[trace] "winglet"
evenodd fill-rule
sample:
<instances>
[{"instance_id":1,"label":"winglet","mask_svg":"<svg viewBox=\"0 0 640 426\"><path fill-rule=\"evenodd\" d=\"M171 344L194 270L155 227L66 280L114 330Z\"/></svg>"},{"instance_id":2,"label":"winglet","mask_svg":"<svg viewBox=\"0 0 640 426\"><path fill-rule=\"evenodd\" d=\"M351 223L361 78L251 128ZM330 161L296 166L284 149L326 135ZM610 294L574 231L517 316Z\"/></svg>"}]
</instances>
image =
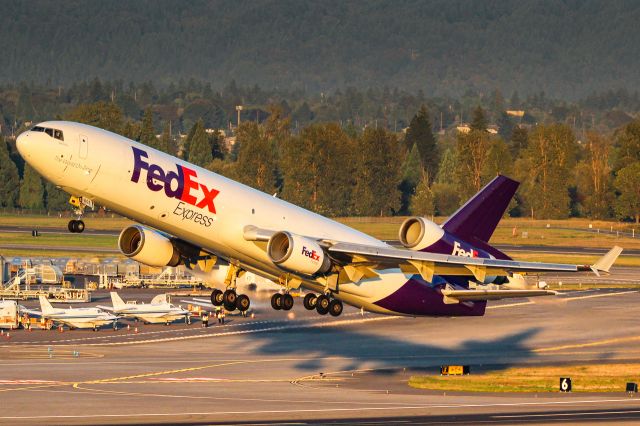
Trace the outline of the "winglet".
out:
<instances>
[{"instance_id":1,"label":"winglet","mask_svg":"<svg viewBox=\"0 0 640 426\"><path fill-rule=\"evenodd\" d=\"M590 268L595 274L599 276L599 272L609 273L609 270L623 250L620 246L614 246L612 249L596 261Z\"/></svg>"}]
</instances>

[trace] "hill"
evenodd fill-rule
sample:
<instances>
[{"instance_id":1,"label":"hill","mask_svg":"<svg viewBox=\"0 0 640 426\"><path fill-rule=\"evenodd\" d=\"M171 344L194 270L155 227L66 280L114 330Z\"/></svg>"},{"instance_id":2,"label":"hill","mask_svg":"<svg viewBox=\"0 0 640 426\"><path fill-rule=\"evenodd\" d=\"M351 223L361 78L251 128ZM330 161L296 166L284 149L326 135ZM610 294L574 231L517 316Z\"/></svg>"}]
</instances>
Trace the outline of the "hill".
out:
<instances>
[{"instance_id":1,"label":"hill","mask_svg":"<svg viewBox=\"0 0 640 426\"><path fill-rule=\"evenodd\" d=\"M283 0L242 1L156 1L144 0L125 2L81 1L52 2L39 0L24 2L0 1L0 38L2 45L0 83L28 80L64 84L97 76L109 80L169 82L191 78L211 81L217 88L234 78L239 84L294 88L317 91L348 87L399 87L409 90L423 89L427 95L460 94L470 88L486 92L498 88L507 94L517 90L522 94L543 91L571 99L611 88L635 89L640 83L640 31L636 31L640 16L640 3L635 1L530 0L512 1L417 0L319 1Z\"/></svg>"}]
</instances>

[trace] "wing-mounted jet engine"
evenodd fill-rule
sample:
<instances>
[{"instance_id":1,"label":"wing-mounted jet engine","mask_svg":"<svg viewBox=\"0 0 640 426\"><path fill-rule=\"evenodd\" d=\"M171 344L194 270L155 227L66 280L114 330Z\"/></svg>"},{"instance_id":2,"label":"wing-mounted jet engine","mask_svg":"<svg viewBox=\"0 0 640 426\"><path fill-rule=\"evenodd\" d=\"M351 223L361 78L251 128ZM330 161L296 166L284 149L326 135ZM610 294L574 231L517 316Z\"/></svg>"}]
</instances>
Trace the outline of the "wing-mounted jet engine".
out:
<instances>
[{"instance_id":1,"label":"wing-mounted jet engine","mask_svg":"<svg viewBox=\"0 0 640 426\"><path fill-rule=\"evenodd\" d=\"M193 274L208 284L214 286L227 286L224 292L215 288L211 295L211 301L216 306L223 305L229 312L237 309L244 311L249 310L250 300L246 295L237 295L235 283L238 276L245 271L236 266L221 260L216 256L180 239L168 237L164 234L140 225L133 225L124 229L121 233L118 240L118 246L123 255L149 266L161 267L185 265Z\"/></svg>"},{"instance_id":2,"label":"wing-mounted jet engine","mask_svg":"<svg viewBox=\"0 0 640 426\"><path fill-rule=\"evenodd\" d=\"M331 268L331 260L317 240L283 231L274 234L269 240L267 247L267 252L270 260L281 268L302 275L312 276L328 272Z\"/></svg>"},{"instance_id":3,"label":"wing-mounted jet engine","mask_svg":"<svg viewBox=\"0 0 640 426\"><path fill-rule=\"evenodd\" d=\"M173 267L180 265L183 261L182 257L180 252L170 238L161 233L139 225L133 225L124 229L120 234L118 241L118 247L123 255L146 265L158 267L172 266Z\"/></svg>"}]
</instances>

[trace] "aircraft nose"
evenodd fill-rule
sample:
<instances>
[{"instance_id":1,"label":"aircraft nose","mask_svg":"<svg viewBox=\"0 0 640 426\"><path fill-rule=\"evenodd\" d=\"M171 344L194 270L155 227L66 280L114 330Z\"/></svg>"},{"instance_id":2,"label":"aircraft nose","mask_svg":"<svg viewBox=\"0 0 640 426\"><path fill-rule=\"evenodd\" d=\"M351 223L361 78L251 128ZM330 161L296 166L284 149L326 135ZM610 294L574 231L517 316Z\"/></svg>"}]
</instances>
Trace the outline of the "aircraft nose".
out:
<instances>
[{"instance_id":1,"label":"aircraft nose","mask_svg":"<svg viewBox=\"0 0 640 426\"><path fill-rule=\"evenodd\" d=\"M29 131L27 131L22 133L17 137L16 141L16 145L19 152L22 157L25 158L28 153Z\"/></svg>"}]
</instances>

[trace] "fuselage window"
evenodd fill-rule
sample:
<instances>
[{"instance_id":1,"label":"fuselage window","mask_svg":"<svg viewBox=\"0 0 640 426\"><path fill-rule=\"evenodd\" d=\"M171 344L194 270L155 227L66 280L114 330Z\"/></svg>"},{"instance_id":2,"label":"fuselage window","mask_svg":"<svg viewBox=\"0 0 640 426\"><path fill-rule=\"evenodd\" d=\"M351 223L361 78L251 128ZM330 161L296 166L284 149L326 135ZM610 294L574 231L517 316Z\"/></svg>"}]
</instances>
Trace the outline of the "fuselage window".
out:
<instances>
[{"instance_id":1,"label":"fuselage window","mask_svg":"<svg viewBox=\"0 0 640 426\"><path fill-rule=\"evenodd\" d=\"M45 128L45 133L52 137L53 137L53 129L47 128Z\"/></svg>"},{"instance_id":2,"label":"fuselage window","mask_svg":"<svg viewBox=\"0 0 640 426\"><path fill-rule=\"evenodd\" d=\"M63 134L64 133L60 130L58 130L54 129L54 138L59 140L64 141Z\"/></svg>"}]
</instances>

